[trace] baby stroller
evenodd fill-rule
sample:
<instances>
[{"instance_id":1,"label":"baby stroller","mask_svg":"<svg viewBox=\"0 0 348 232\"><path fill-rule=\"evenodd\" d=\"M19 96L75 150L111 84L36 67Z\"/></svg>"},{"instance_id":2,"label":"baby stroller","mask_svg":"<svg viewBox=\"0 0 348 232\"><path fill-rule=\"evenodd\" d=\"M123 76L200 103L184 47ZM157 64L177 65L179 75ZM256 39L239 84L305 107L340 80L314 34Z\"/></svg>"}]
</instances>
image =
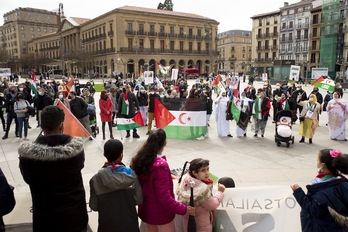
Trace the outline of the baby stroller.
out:
<instances>
[{"instance_id":1,"label":"baby stroller","mask_svg":"<svg viewBox=\"0 0 348 232\"><path fill-rule=\"evenodd\" d=\"M96 137L97 134L99 134L99 127L97 125L96 115L95 106L91 104L88 104L87 110L89 115L90 127L92 132L92 136L95 137Z\"/></svg>"},{"instance_id":2,"label":"baby stroller","mask_svg":"<svg viewBox=\"0 0 348 232\"><path fill-rule=\"evenodd\" d=\"M283 111L279 111L276 115L275 132L275 142L279 147L283 141L286 145L288 148L290 145L290 141L293 145L294 143L294 137L292 134L292 126L293 122L295 119L293 111L289 110L281 110Z\"/></svg>"}]
</instances>

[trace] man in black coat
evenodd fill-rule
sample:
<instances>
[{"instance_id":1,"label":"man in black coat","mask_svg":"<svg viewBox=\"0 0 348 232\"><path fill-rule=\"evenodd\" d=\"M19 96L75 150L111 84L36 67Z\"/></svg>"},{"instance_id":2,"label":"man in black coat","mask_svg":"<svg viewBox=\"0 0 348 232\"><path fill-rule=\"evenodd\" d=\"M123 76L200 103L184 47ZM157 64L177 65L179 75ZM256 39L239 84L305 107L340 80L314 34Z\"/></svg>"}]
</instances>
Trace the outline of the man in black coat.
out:
<instances>
[{"instance_id":1,"label":"man in black coat","mask_svg":"<svg viewBox=\"0 0 348 232\"><path fill-rule=\"evenodd\" d=\"M9 89L8 93L5 96L5 104L7 115L6 125L5 134L2 138L3 140L8 138L8 132L9 134L11 124L14 119L15 123L15 134L17 138L18 136L18 123L16 114L14 111L14 104L16 100L16 97L18 90L16 86L11 86Z\"/></svg>"},{"instance_id":2,"label":"man in black coat","mask_svg":"<svg viewBox=\"0 0 348 232\"><path fill-rule=\"evenodd\" d=\"M70 104L70 108L72 113L80 122L86 129L89 133L91 136L92 134L92 130L91 132L89 117L87 109L88 105L87 103L82 97L78 96L77 96L76 92L70 90L69 95L71 97ZM91 137L90 140L92 139Z\"/></svg>"},{"instance_id":3,"label":"man in black coat","mask_svg":"<svg viewBox=\"0 0 348 232\"><path fill-rule=\"evenodd\" d=\"M302 85L299 84L296 89L292 94L291 96L292 102L297 103L299 101L305 101L307 100L307 96L306 92L302 89ZM303 107L298 105L299 104L294 104L294 108L291 110L295 110L294 111L296 115L297 109L299 110L299 114L301 114ZM300 95L301 96L300 99L298 99L296 98Z\"/></svg>"},{"instance_id":4,"label":"man in black coat","mask_svg":"<svg viewBox=\"0 0 348 232\"><path fill-rule=\"evenodd\" d=\"M84 166L85 157L82 139L63 134L64 128L64 111L56 106L48 106L42 111L41 120L41 127L43 131L43 135L38 137L35 142L25 142L21 143L18 149L19 157L19 167L24 180L29 185L32 197L33 215L33 231L38 232L44 232L48 231L53 232L70 231L83 232L87 231L88 218L86 204L85 193L81 171Z\"/></svg>"},{"instance_id":5,"label":"man in black coat","mask_svg":"<svg viewBox=\"0 0 348 232\"><path fill-rule=\"evenodd\" d=\"M281 95L283 92L281 88L280 83L277 83L276 85L276 89L274 90L272 95L273 97L272 105L273 107L273 123L275 123L275 118L277 111L277 104L281 96Z\"/></svg>"},{"instance_id":6,"label":"man in black coat","mask_svg":"<svg viewBox=\"0 0 348 232\"><path fill-rule=\"evenodd\" d=\"M117 111L121 118L133 118L137 112L138 111L140 110L138 101L134 93L131 92L131 86L127 84L123 89L123 93L120 95L118 103L118 109ZM133 138L140 138L140 137L137 133L137 129L133 128ZM127 132L126 138L130 137L130 130L126 130ZM124 104L126 104L127 111L121 111L126 109Z\"/></svg>"}]
</instances>

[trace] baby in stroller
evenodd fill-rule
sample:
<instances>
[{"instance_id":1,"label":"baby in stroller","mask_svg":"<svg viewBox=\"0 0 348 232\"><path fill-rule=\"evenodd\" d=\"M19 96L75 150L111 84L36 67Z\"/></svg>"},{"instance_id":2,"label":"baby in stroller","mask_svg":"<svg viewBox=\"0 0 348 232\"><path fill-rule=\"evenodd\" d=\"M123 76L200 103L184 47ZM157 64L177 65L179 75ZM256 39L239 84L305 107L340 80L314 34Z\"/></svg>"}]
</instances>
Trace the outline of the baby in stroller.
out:
<instances>
[{"instance_id":1,"label":"baby in stroller","mask_svg":"<svg viewBox=\"0 0 348 232\"><path fill-rule=\"evenodd\" d=\"M287 138L285 137L290 137L292 134L292 124L291 119L290 117L282 116L278 122L277 123L277 134L282 137Z\"/></svg>"}]
</instances>

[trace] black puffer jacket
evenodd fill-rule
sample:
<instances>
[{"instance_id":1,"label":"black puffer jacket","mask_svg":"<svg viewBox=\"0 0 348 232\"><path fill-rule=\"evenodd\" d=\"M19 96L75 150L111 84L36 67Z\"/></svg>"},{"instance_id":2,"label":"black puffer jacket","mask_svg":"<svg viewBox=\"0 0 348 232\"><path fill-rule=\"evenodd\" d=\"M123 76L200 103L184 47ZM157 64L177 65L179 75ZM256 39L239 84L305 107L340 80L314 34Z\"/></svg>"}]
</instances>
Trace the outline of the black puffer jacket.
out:
<instances>
[{"instance_id":1,"label":"black puffer jacket","mask_svg":"<svg viewBox=\"0 0 348 232\"><path fill-rule=\"evenodd\" d=\"M20 170L25 181L30 187L33 205L33 231L38 232L45 232L49 231L60 232L64 231L69 232L79 232L87 227L88 220L84 187L81 172L84 166L84 162L85 158L82 140L66 135L53 135L49 136L41 136L34 142L27 142L21 143L18 149L20 164Z\"/></svg>"}]
</instances>

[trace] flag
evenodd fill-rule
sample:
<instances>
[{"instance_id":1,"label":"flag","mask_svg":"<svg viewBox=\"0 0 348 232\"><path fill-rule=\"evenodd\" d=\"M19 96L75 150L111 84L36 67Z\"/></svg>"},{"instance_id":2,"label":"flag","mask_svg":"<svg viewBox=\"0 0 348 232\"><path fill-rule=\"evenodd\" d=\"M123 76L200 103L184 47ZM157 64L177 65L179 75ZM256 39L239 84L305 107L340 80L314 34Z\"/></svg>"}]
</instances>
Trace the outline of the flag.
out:
<instances>
[{"instance_id":1,"label":"flag","mask_svg":"<svg viewBox=\"0 0 348 232\"><path fill-rule=\"evenodd\" d=\"M36 74L35 75L35 71L36 70L32 69L31 76L32 81L35 81L33 82L37 81Z\"/></svg>"},{"instance_id":2,"label":"flag","mask_svg":"<svg viewBox=\"0 0 348 232\"><path fill-rule=\"evenodd\" d=\"M162 83L159 79L160 78L156 77L157 89L162 89L160 88L164 89L164 87Z\"/></svg>"},{"instance_id":3,"label":"flag","mask_svg":"<svg viewBox=\"0 0 348 232\"><path fill-rule=\"evenodd\" d=\"M73 90L74 90L73 87L74 82L74 78L71 76L69 79L68 83L66 85L67 88L66 88L68 92L69 92Z\"/></svg>"},{"instance_id":4,"label":"flag","mask_svg":"<svg viewBox=\"0 0 348 232\"><path fill-rule=\"evenodd\" d=\"M78 120L64 104L59 100L57 106L63 110L65 114L64 125L64 134L69 134L70 136L77 137L89 137L91 136L87 130Z\"/></svg>"},{"instance_id":5,"label":"flag","mask_svg":"<svg viewBox=\"0 0 348 232\"><path fill-rule=\"evenodd\" d=\"M218 95L219 95L224 91L226 91L225 87L222 82L221 79L221 77L219 73L218 75L215 79L213 83L213 88L214 86L217 90Z\"/></svg>"},{"instance_id":6,"label":"flag","mask_svg":"<svg viewBox=\"0 0 348 232\"><path fill-rule=\"evenodd\" d=\"M120 130L130 130L144 126L144 123L140 112L137 112L135 116L132 118L117 118L117 129Z\"/></svg>"},{"instance_id":7,"label":"flag","mask_svg":"<svg viewBox=\"0 0 348 232\"><path fill-rule=\"evenodd\" d=\"M175 120L173 121L167 126L164 129L168 138L181 139L194 139L206 134L206 129L207 125L206 120L206 111L169 111L174 116Z\"/></svg>"},{"instance_id":8,"label":"flag","mask_svg":"<svg viewBox=\"0 0 348 232\"><path fill-rule=\"evenodd\" d=\"M38 93L37 90L35 81L31 80L30 85L31 91L32 89L33 95L34 93L36 97Z\"/></svg>"},{"instance_id":9,"label":"flag","mask_svg":"<svg viewBox=\"0 0 348 232\"><path fill-rule=\"evenodd\" d=\"M154 115L155 119L156 127L159 128L163 129L164 128L174 120L175 120L175 118L164 106L156 97L154 100Z\"/></svg>"},{"instance_id":10,"label":"flag","mask_svg":"<svg viewBox=\"0 0 348 232\"><path fill-rule=\"evenodd\" d=\"M157 76L158 76L159 68L159 63L156 59L155 64L155 71Z\"/></svg>"},{"instance_id":11,"label":"flag","mask_svg":"<svg viewBox=\"0 0 348 232\"><path fill-rule=\"evenodd\" d=\"M124 99L122 100L121 113L123 115L128 115L129 111L129 108L127 102L128 104L128 100L125 101Z\"/></svg>"},{"instance_id":12,"label":"flag","mask_svg":"<svg viewBox=\"0 0 348 232\"><path fill-rule=\"evenodd\" d=\"M239 93L240 81L238 81L237 86L238 87L234 90L233 94L234 98L239 98Z\"/></svg>"},{"instance_id":13,"label":"flag","mask_svg":"<svg viewBox=\"0 0 348 232\"><path fill-rule=\"evenodd\" d=\"M141 66L139 72L139 76L138 80L142 82L143 80L144 82L143 70Z\"/></svg>"},{"instance_id":14,"label":"flag","mask_svg":"<svg viewBox=\"0 0 348 232\"><path fill-rule=\"evenodd\" d=\"M333 92L335 88L335 83L334 81L330 79L326 79L322 76L318 78L312 85L316 87L330 91L332 91Z\"/></svg>"},{"instance_id":15,"label":"flag","mask_svg":"<svg viewBox=\"0 0 348 232\"><path fill-rule=\"evenodd\" d=\"M231 112L236 122L238 123L240 117L241 109L241 102L239 98L237 97L233 97L232 101Z\"/></svg>"}]
</instances>

